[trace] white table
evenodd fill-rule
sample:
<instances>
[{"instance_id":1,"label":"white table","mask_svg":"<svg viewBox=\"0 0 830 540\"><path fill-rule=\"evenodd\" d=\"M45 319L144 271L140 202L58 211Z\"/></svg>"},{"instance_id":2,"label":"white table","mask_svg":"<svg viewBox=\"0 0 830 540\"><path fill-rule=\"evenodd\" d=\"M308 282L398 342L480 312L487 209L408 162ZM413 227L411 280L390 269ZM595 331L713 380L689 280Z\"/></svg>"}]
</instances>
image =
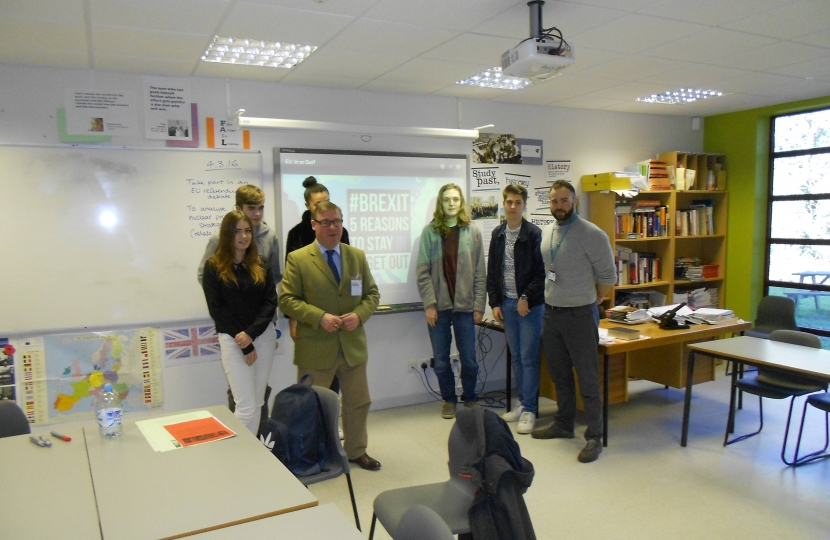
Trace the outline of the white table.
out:
<instances>
[{"instance_id":1,"label":"white table","mask_svg":"<svg viewBox=\"0 0 830 540\"><path fill-rule=\"evenodd\" d=\"M757 367L769 367L795 374L830 382L830 351L746 336L694 344L687 346L690 350L688 367L689 373L693 373L695 354L703 354ZM688 430L692 389L690 376L686 390L681 440L681 445L686 446ZM733 421L733 413L735 409L735 392L730 391L730 416L728 422L731 429ZM734 390L738 370L736 365L732 373L732 389Z\"/></svg>"},{"instance_id":2,"label":"white table","mask_svg":"<svg viewBox=\"0 0 830 540\"><path fill-rule=\"evenodd\" d=\"M94 492L91 480L83 431L79 428L55 428L58 432L73 438L69 443L50 436L53 446L49 448L38 447L29 440L29 435L0 438L0 537L7 539L63 539L70 538L101 539ZM37 434L47 435L49 431L36 431Z\"/></svg>"},{"instance_id":3,"label":"white table","mask_svg":"<svg viewBox=\"0 0 830 540\"><path fill-rule=\"evenodd\" d=\"M211 531L194 536L194 540L246 540L262 538L277 540L365 540L363 536L356 528L353 522L346 518L337 508L334 504L326 504L289 513L248 522L233 526Z\"/></svg>"},{"instance_id":4,"label":"white table","mask_svg":"<svg viewBox=\"0 0 830 540\"><path fill-rule=\"evenodd\" d=\"M176 538L318 505L317 500L223 405L206 409L238 434L232 438L166 452L155 452L135 424L136 419L126 417L122 436L114 439L101 439L96 425L90 423L84 427L89 461L104 540L166 538ZM156 417L181 413L160 413ZM143 420L154 416L142 416L136 420Z\"/></svg>"}]
</instances>

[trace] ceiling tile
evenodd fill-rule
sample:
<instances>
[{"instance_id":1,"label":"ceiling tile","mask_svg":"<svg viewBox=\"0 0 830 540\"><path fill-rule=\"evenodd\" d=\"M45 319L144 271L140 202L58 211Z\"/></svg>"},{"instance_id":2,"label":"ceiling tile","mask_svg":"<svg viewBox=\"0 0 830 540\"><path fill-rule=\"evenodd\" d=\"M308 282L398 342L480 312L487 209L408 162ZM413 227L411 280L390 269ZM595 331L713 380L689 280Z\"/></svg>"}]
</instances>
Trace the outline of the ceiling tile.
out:
<instances>
[{"instance_id":1,"label":"ceiling tile","mask_svg":"<svg viewBox=\"0 0 830 540\"><path fill-rule=\"evenodd\" d=\"M770 70L768 71L772 73L808 79L830 79L830 57L828 57L783 67Z\"/></svg>"},{"instance_id":2,"label":"ceiling tile","mask_svg":"<svg viewBox=\"0 0 830 540\"><path fill-rule=\"evenodd\" d=\"M65 48L71 51L78 51L82 50L86 53L87 47L85 29L84 25L77 23L68 23L29 19L4 18L0 19L0 33L3 43L2 48L13 45L17 47L25 47L52 48L56 49Z\"/></svg>"},{"instance_id":3,"label":"ceiling tile","mask_svg":"<svg viewBox=\"0 0 830 540\"><path fill-rule=\"evenodd\" d=\"M217 32L219 35L260 40L286 42L307 45L322 46L351 22L353 18L341 15L325 14L279 7L259 5L246 2L238 2Z\"/></svg>"},{"instance_id":4,"label":"ceiling tile","mask_svg":"<svg viewBox=\"0 0 830 540\"><path fill-rule=\"evenodd\" d=\"M607 9L567 2L553 1L547 1L543 7L542 26L546 28L555 27L561 30L565 39L569 40L570 36L601 25L623 16L627 12L614 9ZM524 1L496 15L475 27L472 32L508 37L519 40L530 37L529 16L530 10Z\"/></svg>"},{"instance_id":5,"label":"ceiling tile","mask_svg":"<svg viewBox=\"0 0 830 540\"><path fill-rule=\"evenodd\" d=\"M826 30L797 37L792 39L792 41L808 44L821 47L830 48L830 30Z\"/></svg>"},{"instance_id":6,"label":"ceiling tile","mask_svg":"<svg viewBox=\"0 0 830 540\"><path fill-rule=\"evenodd\" d=\"M50 48L37 48L29 46L21 46L14 44L0 46L0 62L5 63L21 64L41 66L86 69L90 67L89 61L86 49Z\"/></svg>"},{"instance_id":7,"label":"ceiling tile","mask_svg":"<svg viewBox=\"0 0 830 540\"><path fill-rule=\"evenodd\" d=\"M213 37L212 35L183 34L172 32L151 31L147 30L106 26L98 26L93 33L93 48L106 54L111 54L133 56L137 55L170 59L177 58L198 61Z\"/></svg>"},{"instance_id":8,"label":"ceiling tile","mask_svg":"<svg viewBox=\"0 0 830 540\"><path fill-rule=\"evenodd\" d=\"M780 39L788 39L830 29L830 3L826 0L803 0L777 8L768 10L746 18L723 25L724 28L737 30L764 35Z\"/></svg>"},{"instance_id":9,"label":"ceiling tile","mask_svg":"<svg viewBox=\"0 0 830 540\"><path fill-rule=\"evenodd\" d=\"M459 62L465 62L490 65L490 67L501 66L501 58L503 53L511 48L516 44L514 39L465 33L423 54L422 57Z\"/></svg>"},{"instance_id":10,"label":"ceiling tile","mask_svg":"<svg viewBox=\"0 0 830 540\"><path fill-rule=\"evenodd\" d=\"M194 74L195 76L235 79L278 82L288 75L290 71L289 69L258 66L248 66L206 62L199 62Z\"/></svg>"},{"instance_id":11,"label":"ceiling tile","mask_svg":"<svg viewBox=\"0 0 830 540\"><path fill-rule=\"evenodd\" d=\"M47 21L55 21L80 24L84 22L83 0L2 0L3 18L26 18Z\"/></svg>"},{"instance_id":12,"label":"ceiling tile","mask_svg":"<svg viewBox=\"0 0 830 540\"><path fill-rule=\"evenodd\" d=\"M213 33L229 2L228 0L177 0L173 2L166 0L89 0L92 26L104 25L188 33L205 34Z\"/></svg>"},{"instance_id":13,"label":"ceiling tile","mask_svg":"<svg viewBox=\"0 0 830 540\"><path fill-rule=\"evenodd\" d=\"M578 42L596 48L614 51L622 50L627 53L634 53L676 40L688 35L697 34L707 27L695 24L658 18L636 14L630 14L599 27L578 34Z\"/></svg>"},{"instance_id":14,"label":"ceiling tile","mask_svg":"<svg viewBox=\"0 0 830 540\"><path fill-rule=\"evenodd\" d=\"M733 93L741 93L755 95L765 95L764 90L777 86L794 82L796 79L792 77L770 73L758 72L751 72L741 76L721 81L718 90Z\"/></svg>"},{"instance_id":15,"label":"ceiling tile","mask_svg":"<svg viewBox=\"0 0 830 540\"><path fill-rule=\"evenodd\" d=\"M581 71L581 75L624 81L633 81L667 72L694 66L690 63L643 56L624 56L613 61Z\"/></svg>"},{"instance_id":16,"label":"ceiling tile","mask_svg":"<svg viewBox=\"0 0 830 540\"><path fill-rule=\"evenodd\" d=\"M392 52L408 58L412 58L457 36L459 32L436 28L430 28L416 25L365 19L358 19L344 29L326 44L329 46L347 49L384 52Z\"/></svg>"},{"instance_id":17,"label":"ceiling tile","mask_svg":"<svg viewBox=\"0 0 830 540\"><path fill-rule=\"evenodd\" d=\"M830 56L830 49L826 49L792 42L779 42L774 44L710 61L715 65L755 71L763 71Z\"/></svg>"},{"instance_id":18,"label":"ceiling tile","mask_svg":"<svg viewBox=\"0 0 830 540\"><path fill-rule=\"evenodd\" d=\"M633 101L639 98L661 93L665 91L664 86L637 82L628 82L619 85L599 90L586 94L588 96L629 101Z\"/></svg>"},{"instance_id":19,"label":"ceiling tile","mask_svg":"<svg viewBox=\"0 0 830 540\"><path fill-rule=\"evenodd\" d=\"M654 3L657 0L569 0L576 4L581 4L613 9L621 10L629 12L634 12Z\"/></svg>"},{"instance_id":20,"label":"ceiling tile","mask_svg":"<svg viewBox=\"0 0 830 540\"><path fill-rule=\"evenodd\" d=\"M594 97L587 95L589 96L584 96L569 98L552 103L551 106L573 108L600 109L624 103L623 100Z\"/></svg>"},{"instance_id":21,"label":"ceiling tile","mask_svg":"<svg viewBox=\"0 0 830 540\"><path fill-rule=\"evenodd\" d=\"M359 79L364 83L385 73L395 68L407 58L386 54L380 52L347 50L334 48L321 48L292 70L292 78L296 75L320 76L328 74L334 78L341 77L349 77Z\"/></svg>"},{"instance_id":22,"label":"ceiling tile","mask_svg":"<svg viewBox=\"0 0 830 540\"><path fill-rule=\"evenodd\" d=\"M749 17L753 17L767 10L791 4L797 0L696 0L692 2L685 0L663 0L650 5L640 10L639 13L679 20L717 27L731 22Z\"/></svg>"},{"instance_id":23,"label":"ceiling tile","mask_svg":"<svg viewBox=\"0 0 830 540\"><path fill-rule=\"evenodd\" d=\"M693 62L706 62L732 54L753 50L760 47L777 43L777 39L740 32L715 28L709 28L674 41L644 50L639 53L644 55Z\"/></svg>"},{"instance_id":24,"label":"ceiling tile","mask_svg":"<svg viewBox=\"0 0 830 540\"><path fill-rule=\"evenodd\" d=\"M640 82L665 85L667 90L675 90L681 88L702 88L718 90L718 84L724 80L738 77L752 73L748 71L701 64L695 64L685 68L648 77L643 78Z\"/></svg>"},{"instance_id":25,"label":"ceiling tile","mask_svg":"<svg viewBox=\"0 0 830 540\"><path fill-rule=\"evenodd\" d=\"M487 100L506 95L506 94L520 92L525 90L520 91L501 89L476 87L468 85L453 84L432 93L438 95L452 97Z\"/></svg>"},{"instance_id":26,"label":"ceiling tile","mask_svg":"<svg viewBox=\"0 0 830 540\"><path fill-rule=\"evenodd\" d=\"M461 31L466 31L497 14L507 9L517 2L508 0L382 0L363 14L364 18L375 19L449 29Z\"/></svg>"},{"instance_id":27,"label":"ceiling tile","mask_svg":"<svg viewBox=\"0 0 830 540\"><path fill-rule=\"evenodd\" d=\"M276 6L325 13L330 13L355 17L377 2L377 0L332 0L328 1L302 0L246 0L247 2L271 6Z\"/></svg>"}]
</instances>

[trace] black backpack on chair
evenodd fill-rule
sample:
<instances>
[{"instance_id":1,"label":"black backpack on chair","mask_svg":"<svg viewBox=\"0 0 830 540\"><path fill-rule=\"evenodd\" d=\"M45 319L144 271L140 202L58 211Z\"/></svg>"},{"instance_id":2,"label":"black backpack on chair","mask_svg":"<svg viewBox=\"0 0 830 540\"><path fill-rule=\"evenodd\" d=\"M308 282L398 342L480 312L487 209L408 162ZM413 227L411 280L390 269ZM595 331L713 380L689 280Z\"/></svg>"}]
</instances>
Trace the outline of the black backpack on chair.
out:
<instances>
[{"instance_id":1,"label":"black backpack on chair","mask_svg":"<svg viewBox=\"0 0 830 540\"><path fill-rule=\"evenodd\" d=\"M328 456L328 444L324 417L318 395L311 385L313 381L310 375L305 375L299 382L280 391L275 397L270 418L261 424L259 432L261 441L296 477L309 476L321 472Z\"/></svg>"}]
</instances>

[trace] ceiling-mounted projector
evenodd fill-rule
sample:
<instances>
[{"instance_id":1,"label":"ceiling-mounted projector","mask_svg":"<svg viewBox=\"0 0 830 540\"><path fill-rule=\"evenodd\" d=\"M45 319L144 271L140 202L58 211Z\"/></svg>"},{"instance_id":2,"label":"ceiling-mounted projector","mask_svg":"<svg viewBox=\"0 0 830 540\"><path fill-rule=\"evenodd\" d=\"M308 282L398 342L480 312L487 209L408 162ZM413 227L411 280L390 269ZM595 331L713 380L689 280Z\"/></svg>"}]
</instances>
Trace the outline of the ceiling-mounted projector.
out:
<instances>
[{"instance_id":1,"label":"ceiling-mounted projector","mask_svg":"<svg viewBox=\"0 0 830 540\"><path fill-rule=\"evenodd\" d=\"M573 64L576 60L573 49L564 39L560 30L554 27L547 29L542 29L542 6L546 3L542 0L531 0L528 4L530 11L530 29L531 37L523 41L513 48L502 54L501 63L503 73L513 76L527 78L537 81L545 80L559 74L564 69Z\"/></svg>"},{"instance_id":2,"label":"ceiling-mounted projector","mask_svg":"<svg viewBox=\"0 0 830 540\"><path fill-rule=\"evenodd\" d=\"M537 81L544 80L557 75L564 69L576 62L573 47L563 51L561 39L544 37L530 39L503 53L501 61L503 73L513 76L527 78Z\"/></svg>"}]
</instances>

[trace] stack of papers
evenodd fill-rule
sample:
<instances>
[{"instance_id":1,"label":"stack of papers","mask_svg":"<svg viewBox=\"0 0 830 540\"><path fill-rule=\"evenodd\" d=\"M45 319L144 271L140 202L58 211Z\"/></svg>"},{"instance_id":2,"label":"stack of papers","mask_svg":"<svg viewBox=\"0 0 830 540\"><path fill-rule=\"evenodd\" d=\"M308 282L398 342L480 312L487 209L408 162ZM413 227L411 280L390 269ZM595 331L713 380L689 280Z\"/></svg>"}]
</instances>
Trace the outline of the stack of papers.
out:
<instances>
[{"instance_id":1,"label":"stack of papers","mask_svg":"<svg viewBox=\"0 0 830 540\"><path fill-rule=\"evenodd\" d=\"M631 325L644 323L649 317L648 311L644 309L638 309L631 306L616 306L606 311L606 316L612 321Z\"/></svg>"},{"instance_id":2,"label":"stack of papers","mask_svg":"<svg viewBox=\"0 0 830 540\"><path fill-rule=\"evenodd\" d=\"M695 311L692 316L688 317L694 322L694 320L709 324L716 324L735 317L734 312L728 309L704 308L700 308Z\"/></svg>"}]
</instances>

